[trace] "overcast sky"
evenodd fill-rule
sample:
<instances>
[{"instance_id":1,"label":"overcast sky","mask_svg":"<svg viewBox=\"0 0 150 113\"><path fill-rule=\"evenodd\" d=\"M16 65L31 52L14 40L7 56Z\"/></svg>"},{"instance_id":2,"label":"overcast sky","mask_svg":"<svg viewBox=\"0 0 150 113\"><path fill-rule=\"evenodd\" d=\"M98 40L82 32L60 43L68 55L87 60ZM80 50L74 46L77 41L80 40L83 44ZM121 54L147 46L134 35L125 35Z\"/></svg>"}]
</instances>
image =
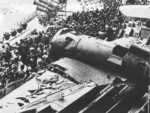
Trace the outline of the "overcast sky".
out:
<instances>
[{"instance_id":1,"label":"overcast sky","mask_svg":"<svg viewBox=\"0 0 150 113\"><path fill-rule=\"evenodd\" d=\"M9 5L29 5L33 4L33 1L35 0L0 0L0 6Z\"/></svg>"}]
</instances>

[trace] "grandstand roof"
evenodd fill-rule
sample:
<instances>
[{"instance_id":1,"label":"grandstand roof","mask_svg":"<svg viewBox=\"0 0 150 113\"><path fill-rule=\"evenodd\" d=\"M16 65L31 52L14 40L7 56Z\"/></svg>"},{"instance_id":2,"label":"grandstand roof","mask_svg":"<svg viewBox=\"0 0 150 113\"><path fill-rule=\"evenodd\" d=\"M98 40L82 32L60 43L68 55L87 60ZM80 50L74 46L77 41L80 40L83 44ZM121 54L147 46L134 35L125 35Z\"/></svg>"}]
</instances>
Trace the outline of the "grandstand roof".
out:
<instances>
[{"instance_id":1,"label":"grandstand roof","mask_svg":"<svg viewBox=\"0 0 150 113\"><path fill-rule=\"evenodd\" d=\"M150 18L150 5L127 5L125 6L120 6L119 8L122 13L126 16L131 17L146 18Z\"/></svg>"}]
</instances>

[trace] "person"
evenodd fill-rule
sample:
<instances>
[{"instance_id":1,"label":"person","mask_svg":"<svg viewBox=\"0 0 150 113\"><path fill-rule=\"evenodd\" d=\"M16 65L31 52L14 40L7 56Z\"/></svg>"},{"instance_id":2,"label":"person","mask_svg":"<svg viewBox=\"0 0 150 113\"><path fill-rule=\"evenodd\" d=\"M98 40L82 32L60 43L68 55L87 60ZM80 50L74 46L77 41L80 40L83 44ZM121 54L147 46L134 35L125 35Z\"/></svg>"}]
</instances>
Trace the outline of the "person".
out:
<instances>
[{"instance_id":1,"label":"person","mask_svg":"<svg viewBox=\"0 0 150 113\"><path fill-rule=\"evenodd\" d=\"M5 87L7 82L9 78L7 72L7 70L4 70L4 72L2 72L1 77L2 81L1 79L2 87L3 89Z\"/></svg>"},{"instance_id":2,"label":"person","mask_svg":"<svg viewBox=\"0 0 150 113\"><path fill-rule=\"evenodd\" d=\"M46 65L46 64L50 63L49 59L49 55L47 51L46 54L45 52L43 56L42 56L44 64Z\"/></svg>"},{"instance_id":3,"label":"person","mask_svg":"<svg viewBox=\"0 0 150 113\"><path fill-rule=\"evenodd\" d=\"M18 78L21 79L25 77L25 73L24 70L25 66L23 64L20 66L20 70L18 72Z\"/></svg>"},{"instance_id":4,"label":"person","mask_svg":"<svg viewBox=\"0 0 150 113\"><path fill-rule=\"evenodd\" d=\"M33 77L32 70L33 69L29 66L27 66L27 68L25 72L25 80L28 80Z\"/></svg>"},{"instance_id":5,"label":"person","mask_svg":"<svg viewBox=\"0 0 150 113\"><path fill-rule=\"evenodd\" d=\"M44 64L42 57L38 57L37 60L37 68L39 68L40 69Z\"/></svg>"},{"instance_id":6,"label":"person","mask_svg":"<svg viewBox=\"0 0 150 113\"><path fill-rule=\"evenodd\" d=\"M5 46L3 44L2 49L0 53L0 61L2 67L3 65L3 63L2 63L5 56Z\"/></svg>"},{"instance_id":7,"label":"person","mask_svg":"<svg viewBox=\"0 0 150 113\"><path fill-rule=\"evenodd\" d=\"M108 37L107 41L111 41L114 40L114 32L112 28L110 27L109 26L106 32L107 32L107 39Z\"/></svg>"},{"instance_id":8,"label":"person","mask_svg":"<svg viewBox=\"0 0 150 113\"><path fill-rule=\"evenodd\" d=\"M14 77L15 72L14 74L14 69L11 69L11 71L10 69L8 73L9 77L9 82L11 82L15 81L15 75Z\"/></svg>"},{"instance_id":9,"label":"person","mask_svg":"<svg viewBox=\"0 0 150 113\"><path fill-rule=\"evenodd\" d=\"M11 69L11 73L9 73L13 75L13 81L16 81L18 78L17 79L18 75L17 77L18 73L18 69L17 65L13 64Z\"/></svg>"},{"instance_id":10,"label":"person","mask_svg":"<svg viewBox=\"0 0 150 113\"><path fill-rule=\"evenodd\" d=\"M21 55L20 55L18 50L16 50L18 49L14 50L14 57L13 55L14 59L14 62L17 66L20 60L21 61L22 58Z\"/></svg>"}]
</instances>

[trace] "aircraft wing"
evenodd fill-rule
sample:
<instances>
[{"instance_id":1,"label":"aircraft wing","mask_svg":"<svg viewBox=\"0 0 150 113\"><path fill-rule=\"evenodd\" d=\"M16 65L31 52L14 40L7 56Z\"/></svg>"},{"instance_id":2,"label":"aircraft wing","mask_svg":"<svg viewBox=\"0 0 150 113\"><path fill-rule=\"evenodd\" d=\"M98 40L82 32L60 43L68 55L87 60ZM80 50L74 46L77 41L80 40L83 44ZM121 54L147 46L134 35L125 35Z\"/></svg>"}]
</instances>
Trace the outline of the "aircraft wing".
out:
<instances>
[{"instance_id":1,"label":"aircraft wing","mask_svg":"<svg viewBox=\"0 0 150 113\"><path fill-rule=\"evenodd\" d=\"M107 69L101 68L99 68L99 69L92 66L88 64L86 64L80 61L73 59L72 59L65 57L67 58L63 58L51 64L54 65L58 65L66 69L65 73L70 76L74 79L80 83L91 80L95 82L96 84L100 85L112 83L112 82L116 76L119 76L119 74ZM108 77L109 75L110 77L110 78Z\"/></svg>"},{"instance_id":2,"label":"aircraft wing","mask_svg":"<svg viewBox=\"0 0 150 113\"><path fill-rule=\"evenodd\" d=\"M109 92L114 91L123 90L119 88L123 88L125 87L120 87L116 90L117 89L113 86L107 84L111 84L117 74L111 70L100 68L98 69L94 67L87 64L81 62L75 59L67 58L63 58L49 65L48 66L46 72L45 72L40 76L38 76L32 79L0 100L0 112L5 113L27 113L31 112L35 113L48 112L54 113L55 112L62 112L66 113L66 111L74 110L78 110L78 111L84 108L84 106L87 110L87 104L94 100L96 98L97 99L96 95L100 93L98 92L101 90L99 86L108 86L104 93L105 94ZM44 89L38 92L38 91L31 94L32 93L28 92L34 90L38 88L38 82L47 83L48 80L52 80L51 77L56 75L58 75L64 80L60 85L60 86L65 88L59 89L52 89L50 88ZM37 83L36 78L40 78ZM100 99L101 95L97 97ZM78 104L80 103L86 103L84 104ZM76 84L75 81L79 83ZM90 81L94 81L94 83L92 82ZM80 83L82 84L77 84Z\"/></svg>"},{"instance_id":3,"label":"aircraft wing","mask_svg":"<svg viewBox=\"0 0 150 113\"><path fill-rule=\"evenodd\" d=\"M35 77L27 82L25 83L21 86L14 90L10 93L4 97L0 100L0 113L15 113L23 106L25 106L36 101L41 99L42 98L47 97L45 96L53 94L61 91L59 90L62 89L66 89L75 85L76 84L72 82L67 79L66 79L61 76L59 76L60 80L56 86L61 86L60 88L58 87L53 88L49 87L45 87L41 88L44 90L39 90L38 92L38 88L40 84L39 82L43 82L41 83L47 82L48 78L49 80L53 74L57 74L52 72L51 72L47 70L47 71L42 74L40 78L36 77Z\"/></svg>"},{"instance_id":4,"label":"aircraft wing","mask_svg":"<svg viewBox=\"0 0 150 113\"><path fill-rule=\"evenodd\" d=\"M72 87L74 90L74 86L78 87L77 83L84 83L88 81L93 81L99 85L103 85L110 84L114 79L117 74L107 70L99 69L93 67L87 64L81 62L74 59L67 58L63 58L49 65L52 68L45 71L41 76L37 76L21 86L13 91L9 94L4 97L0 100L0 112L5 113L3 112L12 113L21 112L32 109L37 108L42 105L43 106L47 106L49 102L53 101L53 96L47 96L49 95L53 95L54 93L54 96L59 97L60 93L60 91L64 91L64 93L69 91L71 90L67 90L67 89ZM70 105L73 102L91 90L96 87L95 86L93 87L85 88L78 93L80 94L75 94L71 96L68 97L68 101L65 101L63 105L61 101L59 101L60 106L62 107L55 105L54 107L55 109L60 110L66 106ZM43 85L43 83L48 83L49 81L47 80L52 80L51 77L57 75L59 75L61 81L63 78L63 82L59 85L61 85L61 88L56 89L46 88L48 84L47 85ZM42 83L41 87L46 89L38 92L31 93L30 91L38 90L39 85ZM112 75L108 79L107 75ZM48 102L46 102L46 97L48 97ZM25 102L25 100L27 100L30 102ZM63 88L62 89L62 90L59 89ZM80 88L80 84L79 85Z\"/></svg>"},{"instance_id":5,"label":"aircraft wing","mask_svg":"<svg viewBox=\"0 0 150 113\"><path fill-rule=\"evenodd\" d=\"M114 78L117 74L111 72L106 70L100 69L95 68L89 65L83 63L74 59L75 60L68 58L63 58L49 65L47 70L41 76L37 76L21 86L20 87L4 97L4 98L0 100L0 105L1 107L0 112L15 113L23 113L26 111L31 111L43 109L47 108L49 105L53 109L57 111L58 111L62 110L68 106L73 105L79 100L87 95L91 96L91 94L94 95L94 93L98 92L97 88L95 85L95 83L98 83L98 85L106 85L111 83L114 79ZM38 89L39 83L39 82L44 83L48 83L48 80L53 80L50 78L56 75L58 75L63 79L64 79L62 83L61 84L60 83L61 87L60 89L55 89L47 88L41 91L34 94L33 92L32 95L29 91L35 90ZM65 97L65 101L60 101L61 99L61 95L62 93ZM90 87L83 83L88 83L86 84L93 83L90 80L94 81L94 84L90 84L92 85ZM21 99L26 99L30 102L25 102ZM108 78L107 77L108 74L112 75L112 77ZM75 81L82 84L76 84ZM24 104L20 106L19 104Z\"/></svg>"}]
</instances>

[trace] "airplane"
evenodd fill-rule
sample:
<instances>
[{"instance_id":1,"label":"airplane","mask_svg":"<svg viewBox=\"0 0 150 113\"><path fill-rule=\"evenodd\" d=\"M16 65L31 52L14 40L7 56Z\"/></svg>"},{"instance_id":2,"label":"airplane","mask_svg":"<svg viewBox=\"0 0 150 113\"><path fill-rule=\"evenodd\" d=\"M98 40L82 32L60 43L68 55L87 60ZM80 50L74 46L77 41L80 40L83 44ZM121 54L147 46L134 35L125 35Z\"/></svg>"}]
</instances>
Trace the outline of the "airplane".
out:
<instances>
[{"instance_id":1,"label":"airplane","mask_svg":"<svg viewBox=\"0 0 150 113\"><path fill-rule=\"evenodd\" d=\"M32 113L54 112L64 113L69 112L78 113L76 112L85 113L89 113L93 111L110 113L117 110L124 113L127 107L128 109L129 112L138 112L147 104L148 100L148 96L147 87L149 83L149 52L143 48L132 43L136 41L135 39L131 38L124 38L109 42L105 40L97 39L95 37L87 36L68 28L63 28L56 33L51 42L51 57L56 60L48 65L46 69L40 72L32 79L0 100L0 112L23 113L27 113L34 112ZM124 101L131 104L131 106L126 106ZM127 42L122 46L121 41ZM115 81L117 81L117 86L115 86ZM121 78L118 80L115 78ZM55 81L55 84L51 83ZM138 103L142 102L142 104ZM132 110L133 105L134 107Z\"/></svg>"},{"instance_id":2,"label":"airplane","mask_svg":"<svg viewBox=\"0 0 150 113\"><path fill-rule=\"evenodd\" d=\"M67 28L63 28L56 33L51 42L52 46L52 57L57 58L54 62L48 65L46 69L39 71L35 77L27 82L23 84L23 85L4 97L0 101L0 112L5 113L5 112L18 113L27 113L34 112L32 113L54 112L64 113L69 112L78 112L82 113L91 112L91 110L104 110L109 112L117 109L121 110L121 107L116 106L117 103L119 103L126 108L126 107L122 102L123 100L127 101L125 96L138 100L131 104L136 106L135 102L136 103L143 101L143 104L138 107L143 108L147 103L147 88L149 80L148 75L149 71L148 66L149 52L135 45L131 44L129 48L123 47L112 42L108 42L104 40L94 38L86 35L82 35L75 31ZM100 105L108 105L108 110L97 106ZM105 104L113 98L117 101L112 101L111 104ZM132 112L132 105L128 109ZM139 92L135 95L134 94L135 92ZM134 109L135 111L140 109ZM114 85L117 84L117 86Z\"/></svg>"},{"instance_id":3,"label":"airplane","mask_svg":"<svg viewBox=\"0 0 150 113\"><path fill-rule=\"evenodd\" d=\"M123 69L123 73L126 74L126 77L136 79L137 75L139 75L138 69L137 69L140 62L145 64L144 65L146 66L149 59L149 51L147 51L141 48L134 44L130 44L130 46L129 48L121 46L122 45L116 44L117 40L110 42L104 41L106 40L96 39L94 38L89 36L83 35L77 35L78 33L70 29L66 29L64 28L56 33L52 40L52 54L55 58L58 56L68 56L74 59L77 59L84 62L85 63L94 64L94 66L99 67L106 65L106 66L111 65L116 65ZM135 63L133 62L137 60L140 60ZM140 55L140 59L136 57ZM129 43L130 40L126 42L127 43ZM143 70L144 73L147 70ZM148 77L146 74L146 78ZM125 39L123 38L122 38L123 40ZM143 72L142 76L144 74ZM120 42L121 38L119 41ZM131 63L132 65L129 64Z\"/></svg>"}]
</instances>

